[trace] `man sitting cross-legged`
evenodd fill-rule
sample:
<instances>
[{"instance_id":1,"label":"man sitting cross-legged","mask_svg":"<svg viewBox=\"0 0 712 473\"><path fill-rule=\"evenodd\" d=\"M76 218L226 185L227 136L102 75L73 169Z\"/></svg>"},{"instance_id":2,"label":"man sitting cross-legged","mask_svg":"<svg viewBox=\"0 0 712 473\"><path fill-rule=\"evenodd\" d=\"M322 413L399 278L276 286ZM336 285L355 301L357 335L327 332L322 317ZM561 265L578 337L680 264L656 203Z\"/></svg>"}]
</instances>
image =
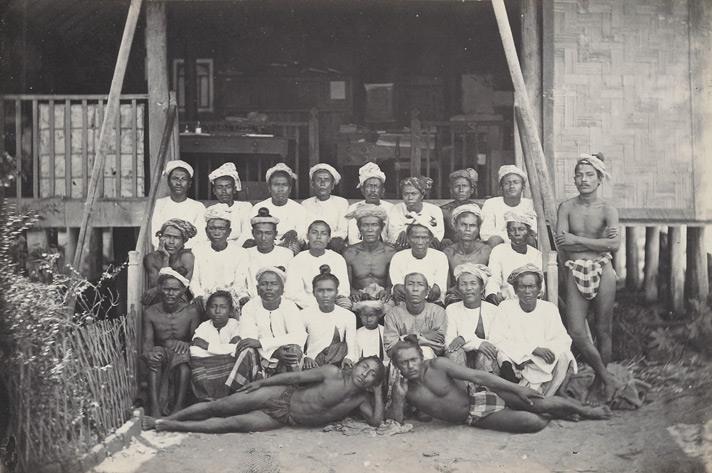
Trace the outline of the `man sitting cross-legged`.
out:
<instances>
[{"instance_id":1,"label":"man sitting cross-legged","mask_svg":"<svg viewBox=\"0 0 712 473\"><path fill-rule=\"evenodd\" d=\"M199 323L199 315L195 306L184 301L184 297L189 281L179 273L169 267L165 267L160 270L158 280L161 301L145 309L143 317L143 353L149 369L150 413L155 416L166 415L183 407L190 379L189 356L190 341Z\"/></svg>"},{"instance_id":2,"label":"man sitting cross-legged","mask_svg":"<svg viewBox=\"0 0 712 473\"><path fill-rule=\"evenodd\" d=\"M157 420L152 417L144 416L142 423L144 430L173 431L211 433L246 432L273 430L286 425L321 426L343 419L357 407L371 425L378 426L383 420L383 400L379 384L384 380L385 370L381 361L373 356L357 362L352 368L342 370L332 365L328 365L309 370L278 374L268 379L255 381L230 396L212 402L195 404L164 419Z\"/></svg>"},{"instance_id":3,"label":"man sitting cross-legged","mask_svg":"<svg viewBox=\"0 0 712 473\"><path fill-rule=\"evenodd\" d=\"M421 347L409 341L401 341L391 349L392 359L404 378L395 384L389 416L402 423L403 409L406 401L424 413L445 421L482 428L517 433L537 432L548 424L548 417L564 419L577 415L589 419L604 419L610 417L610 411L607 406L597 407L585 406L575 401L559 397L543 398L541 394L526 387L515 384L488 373L463 367L444 357L424 361Z\"/></svg>"}]
</instances>

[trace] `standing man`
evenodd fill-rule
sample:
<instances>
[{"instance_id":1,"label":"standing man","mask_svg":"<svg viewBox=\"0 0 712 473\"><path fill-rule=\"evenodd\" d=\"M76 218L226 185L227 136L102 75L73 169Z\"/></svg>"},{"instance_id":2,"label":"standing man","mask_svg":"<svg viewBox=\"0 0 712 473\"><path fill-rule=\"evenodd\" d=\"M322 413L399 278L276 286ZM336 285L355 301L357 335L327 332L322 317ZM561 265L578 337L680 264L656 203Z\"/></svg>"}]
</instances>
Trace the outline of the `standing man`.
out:
<instances>
[{"instance_id":1,"label":"standing man","mask_svg":"<svg viewBox=\"0 0 712 473\"><path fill-rule=\"evenodd\" d=\"M382 241L387 241L387 216L393 206L390 202L381 200L385 191L385 187L386 175L376 163L368 162L359 169L359 183L356 189L360 189L365 200L354 203L347 210L348 214L352 214L359 207L365 204L373 205L382 209L385 213L384 224L380 236ZM357 219L350 219L348 225L348 244L351 245L358 243L362 238L358 225Z\"/></svg>"},{"instance_id":2,"label":"standing man","mask_svg":"<svg viewBox=\"0 0 712 473\"><path fill-rule=\"evenodd\" d=\"M229 237L229 241L234 241L238 246L242 247L244 243L250 236L251 225L250 224L250 219L252 215L252 206L249 202L235 201L235 197L236 193L242 190L240 178L234 163L228 162L222 165L209 174L209 179L212 186L212 191L218 202L227 205L231 212L231 233Z\"/></svg>"},{"instance_id":3,"label":"standing man","mask_svg":"<svg viewBox=\"0 0 712 473\"><path fill-rule=\"evenodd\" d=\"M159 238L157 234L165 222L173 218L177 218L188 221L197 228L201 227L205 208L203 204L187 197L192 184L192 179L194 172L192 166L183 160L174 160L167 163L163 175L166 175L170 195L156 200L153 214L151 218L151 231L153 247L157 249L159 244ZM187 249L192 245L186 245Z\"/></svg>"},{"instance_id":4,"label":"standing man","mask_svg":"<svg viewBox=\"0 0 712 473\"><path fill-rule=\"evenodd\" d=\"M322 220L329 224L331 231L331 237L329 248L341 254L344 248L347 235L347 221L345 216L349 206L348 201L342 197L332 195L333 189L341 181L341 176L335 168L325 163L318 163L309 170L312 191L314 195L301 203L309 214L309 223L315 220Z\"/></svg>"},{"instance_id":5,"label":"standing man","mask_svg":"<svg viewBox=\"0 0 712 473\"><path fill-rule=\"evenodd\" d=\"M567 270L566 281L567 327L577 348L596 373L596 377L591 394L606 401L612 401L621 383L607 371L606 366L611 360L611 347L612 315L616 292L616 275L611 264L612 252L617 251L620 243L617 227L619 222L617 209L599 197L597 192L604 178L610 177L600 155L582 155L575 165L574 182L580 195L563 202L559 207L558 213L556 242L559 249L565 253ZM598 350L586 330L586 319L591 305L595 312L594 330L598 344Z\"/></svg>"},{"instance_id":6,"label":"standing man","mask_svg":"<svg viewBox=\"0 0 712 473\"><path fill-rule=\"evenodd\" d=\"M145 310L143 318L143 353L149 367L150 414L156 418L183 409L190 380L190 345L191 339L199 323L199 315L197 309L183 300L189 281L170 267L165 267L160 270L158 281L160 292L160 302L150 306Z\"/></svg>"}]
</instances>

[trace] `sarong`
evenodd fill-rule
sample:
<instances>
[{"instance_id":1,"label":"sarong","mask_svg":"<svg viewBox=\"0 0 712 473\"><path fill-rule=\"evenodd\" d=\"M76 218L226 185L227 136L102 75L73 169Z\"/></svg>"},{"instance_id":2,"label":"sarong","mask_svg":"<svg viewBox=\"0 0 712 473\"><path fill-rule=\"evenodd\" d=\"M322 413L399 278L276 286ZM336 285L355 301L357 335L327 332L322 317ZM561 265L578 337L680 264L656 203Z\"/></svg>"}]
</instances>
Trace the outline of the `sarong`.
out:
<instances>
[{"instance_id":1,"label":"sarong","mask_svg":"<svg viewBox=\"0 0 712 473\"><path fill-rule=\"evenodd\" d=\"M579 291L586 300L593 300L597 295L600 284L603 267L611 261L612 257L611 253L605 253L599 257L591 260L583 259L571 260L565 261L565 266L569 268Z\"/></svg>"},{"instance_id":2,"label":"sarong","mask_svg":"<svg viewBox=\"0 0 712 473\"><path fill-rule=\"evenodd\" d=\"M345 357L348 352L348 348L346 342L341 340L341 337L337 328L334 328L334 335L332 339L332 343L321 351L314 359L318 366L323 366L328 364L332 364L340 367Z\"/></svg>"},{"instance_id":3,"label":"sarong","mask_svg":"<svg viewBox=\"0 0 712 473\"><path fill-rule=\"evenodd\" d=\"M190 358L192 389L198 401L209 401L221 398L227 396L229 392L225 382L232 371L235 364L235 358L230 355L217 355L208 357L194 357Z\"/></svg>"},{"instance_id":4,"label":"sarong","mask_svg":"<svg viewBox=\"0 0 712 473\"><path fill-rule=\"evenodd\" d=\"M471 384L472 385L468 385L469 409L468 416L465 423L470 426L475 426L484 418L496 412L503 410L506 406L504 400L495 393Z\"/></svg>"},{"instance_id":5,"label":"sarong","mask_svg":"<svg viewBox=\"0 0 712 473\"><path fill-rule=\"evenodd\" d=\"M224 383L230 393L234 392L238 389L258 379L264 378L260 361L260 355L256 349L251 348L242 350L238 355L231 370Z\"/></svg>"},{"instance_id":6,"label":"sarong","mask_svg":"<svg viewBox=\"0 0 712 473\"><path fill-rule=\"evenodd\" d=\"M179 354L167 348L160 346L154 346L152 350L145 355L149 370L153 373L160 372L159 387L159 409L162 415L167 416L172 412L176 397L176 389L178 385L178 372L174 369L182 364L188 364L190 360L190 353ZM148 359L151 354L160 353L160 360L157 362L153 362Z\"/></svg>"},{"instance_id":7,"label":"sarong","mask_svg":"<svg viewBox=\"0 0 712 473\"><path fill-rule=\"evenodd\" d=\"M291 415L290 410L291 397L298 388L297 386L288 386L282 394L277 398L268 400L261 410L268 415L277 421L285 425L294 426L298 424Z\"/></svg>"}]
</instances>

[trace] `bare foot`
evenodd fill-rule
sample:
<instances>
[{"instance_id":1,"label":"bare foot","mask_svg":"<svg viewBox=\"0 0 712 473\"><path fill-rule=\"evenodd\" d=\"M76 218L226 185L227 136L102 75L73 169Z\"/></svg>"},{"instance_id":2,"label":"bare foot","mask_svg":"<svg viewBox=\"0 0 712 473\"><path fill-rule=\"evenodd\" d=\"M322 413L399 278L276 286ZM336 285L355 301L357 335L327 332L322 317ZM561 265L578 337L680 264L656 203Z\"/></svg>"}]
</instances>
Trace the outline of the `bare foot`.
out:
<instances>
[{"instance_id":1,"label":"bare foot","mask_svg":"<svg viewBox=\"0 0 712 473\"><path fill-rule=\"evenodd\" d=\"M147 430L154 430L156 427L156 419L153 417L144 415L141 420L142 430L146 431Z\"/></svg>"},{"instance_id":2,"label":"bare foot","mask_svg":"<svg viewBox=\"0 0 712 473\"><path fill-rule=\"evenodd\" d=\"M612 413L611 409L608 406L605 405L596 407L584 406L582 409L582 414L586 419L599 420L609 419L611 417Z\"/></svg>"}]
</instances>

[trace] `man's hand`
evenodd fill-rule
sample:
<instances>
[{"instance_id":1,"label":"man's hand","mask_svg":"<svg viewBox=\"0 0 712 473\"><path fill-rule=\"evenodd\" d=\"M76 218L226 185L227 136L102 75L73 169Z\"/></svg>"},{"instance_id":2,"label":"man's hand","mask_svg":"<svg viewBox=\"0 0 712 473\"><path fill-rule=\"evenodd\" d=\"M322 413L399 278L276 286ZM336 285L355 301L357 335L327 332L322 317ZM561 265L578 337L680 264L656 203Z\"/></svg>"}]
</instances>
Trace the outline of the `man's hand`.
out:
<instances>
[{"instance_id":1,"label":"man's hand","mask_svg":"<svg viewBox=\"0 0 712 473\"><path fill-rule=\"evenodd\" d=\"M404 401L407 395L408 391L408 380L404 378L401 378L393 384L392 397L394 402L399 402L399 403Z\"/></svg>"},{"instance_id":2,"label":"man's hand","mask_svg":"<svg viewBox=\"0 0 712 473\"><path fill-rule=\"evenodd\" d=\"M171 349L176 353L179 354L183 354L188 353L190 346L187 342L182 341L178 340L174 340L174 344L173 342Z\"/></svg>"},{"instance_id":3,"label":"man's hand","mask_svg":"<svg viewBox=\"0 0 712 473\"><path fill-rule=\"evenodd\" d=\"M299 360L299 354L295 350L291 350L286 347L288 346L282 346L275 350L273 355L274 357L288 365L292 365L296 364Z\"/></svg>"},{"instance_id":4,"label":"man's hand","mask_svg":"<svg viewBox=\"0 0 712 473\"><path fill-rule=\"evenodd\" d=\"M439 300L441 295L441 290L437 284L433 284L427 297L427 301L429 302L433 302Z\"/></svg>"},{"instance_id":5,"label":"man's hand","mask_svg":"<svg viewBox=\"0 0 712 473\"><path fill-rule=\"evenodd\" d=\"M436 331L432 330L426 330L421 333L422 337L439 344L444 344L445 340L444 335Z\"/></svg>"},{"instance_id":6,"label":"man's hand","mask_svg":"<svg viewBox=\"0 0 712 473\"><path fill-rule=\"evenodd\" d=\"M304 357L303 360L303 369L306 370L316 368L318 367L318 364L312 359L308 357Z\"/></svg>"},{"instance_id":7,"label":"man's hand","mask_svg":"<svg viewBox=\"0 0 712 473\"><path fill-rule=\"evenodd\" d=\"M397 284L393 286L392 295L393 293L393 298L397 304L405 300L405 292L404 285L402 284Z\"/></svg>"},{"instance_id":8,"label":"man's hand","mask_svg":"<svg viewBox=\"0 0 712 473\"><path fill-rule=\"evenodd\" d=\"M166 250L165 245L165 238L161 237L159 237L159 244L157 250L163 257L165 262L166 261L170 258L170 253Z\"/></svg>"},{"instance_id":9,"label":"man's hand","mask_svg":"<svg viewBox=\"0 0 712 473\"><path fill-rule=\"evenodd\" d=\"M463 347L466 342L464 338L461 336L457 336L450 344L447 349L447 351L451 353L456 351Z\"/></svg>"},{"instance_id":10,"label":"man's hand","mask_svg":"<svg viewBox=\"0 0 712 473\"><path fill-rule=\"evenodd\" d=\"M258 390L262 385L264 381L265 380L256 380L236 390L236 392L240 392L249 393Z\"/></svg>"},{"instance_id":11,"label":"man's hand","mask_svg":"<svg viewBox=\"0 0 712 473\"><path fill-rule=\"evenodd\" d=\"M242 338L238 335L237 335L233 337L232 338L229 342L229 344L238 344L241 339Z\"/></svg>"},{"instance_id":12,"label":"man's hand","mask_svg":"<svg viewBox=\"0 0 712 473\"><path fill-rule=\"evenodd\" d=\"M557 246L567 246L576 245L578 242L578 237L571 233L567 232L563 232L555 235L555 239Z\"/></svg>"},{"instance_id":13,"label":"man's hand","mask_svg":"<svg viewBox=\"0 0 712 473\"><path fill-rule=\"evenodd\" d=\"M614 226L612 227L606 227L605 231L606 235L607 238L612 239L618 237L619 231L618 227Z\"/></svg>"},{"instance_id":14,"label":"man's hand","mask_svg":"<svg viewBox=\"0 0 712 473\"><path fill-rule=\"evenodd\" d=\"M236 352L240 352L243 350L252 348L255 349L259 348L262 346L260 341L252 338L246 338L241 340L237 343Z\"/></svg>"},{"instance_id":15,"label":"man's hand","mask_svg":"<svg viewBox=\"0 0 712 473\"><path fill-rule=\"evenodd\" d=\"M541 399L545 397L542 394L528 387L518 385L514 385L511 392L519 397L523 401L529 405L534 405L533 399Z\"/></svg>"},{"instance_id":16,"label":"man's hand","mask_svg":"<svg viewBox=\"0 0 712 473\"><path fill-rule=\"evenodd\" d=\"M408 248L408 244L406 231L401 231L394 245L396 249L401 250L407 248Z\"/></svg>"},{"instance_id":17,"label":"man's hand","mask_svg":"<svg viewBox=\"0 0 712 473\"><path fill-rule=\"evenodd\" d=\"M478 349L482 353L493 360L497 360L497 354L498 350L494 345L487 341L483 341Z\"/></svg>"},{"instance_id":18,"label":"man's hand","mask_svg":"<svg viewBox=\"0 0 712 473\"><path fill-rule=\"evenodd\" d=\"M353 367L354 363L353 361L348 358L344 358L342 362L342 368L344 369Z\"/></svg>"},{"instance_id":19,"label":"man's hand","mask_svg":"<svg viewBox=\"0 0 712 473\"><path fill-rule=\"evenodd\" d=\"M550 350L546 348L542 347L538 347L532 351L533 355L541 357L547 364L551 364L555 362L556 358L554 353Z\"/></svg>"},{"instance_id":20,"label":"man's hand","mask_svg":"<svg viewBox=\"0 0 712 473\"><path fill-rule=\"evenodd\" d=\"M209 344L207 341L201 338L196 338L192 341L192 345L201 348L205 350L208 350Z\"/></svg>"},{"instance_id":21,"label":"man's hand","mask_svg":"<svg viewBox=\"0 0 712 473\"><path fill-rule=\"evenodd\" d=\"M150 352L147 356L147 360L152 363L159 363L162 361L163 353L159 351L152 351L154 352Z\"/></svg>"}]
</instances>

